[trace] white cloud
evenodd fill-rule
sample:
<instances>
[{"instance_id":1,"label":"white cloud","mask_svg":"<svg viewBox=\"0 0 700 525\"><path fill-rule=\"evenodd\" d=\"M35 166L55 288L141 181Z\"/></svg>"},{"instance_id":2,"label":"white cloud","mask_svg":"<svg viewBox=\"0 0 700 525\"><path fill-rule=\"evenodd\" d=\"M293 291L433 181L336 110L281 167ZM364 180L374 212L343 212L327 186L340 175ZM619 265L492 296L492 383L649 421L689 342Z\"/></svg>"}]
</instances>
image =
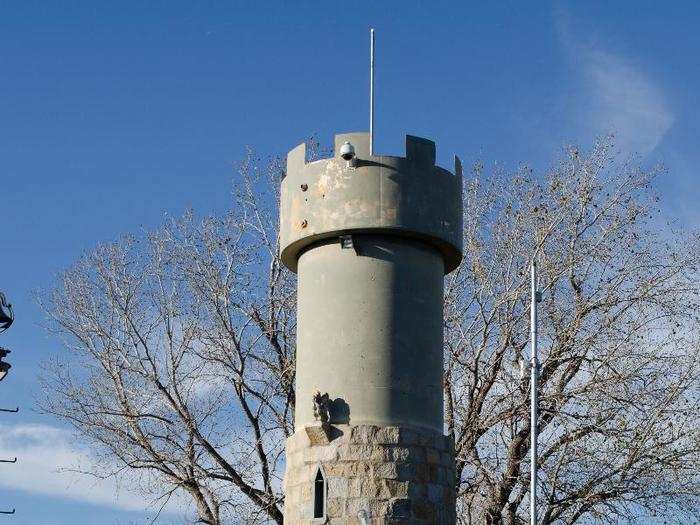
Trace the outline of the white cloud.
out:
<instances>
[{"instance_id":1,"label":"white cloud","mask_svg":"<svg viewBox=\"0 0 700 525\"><path fill-rule=\"evenodd\" d=\"M558 23L560 40L568 54L577 78L577 86L569 110L579 120L578 124L588 134L615 133L618 144L624 152L645 155L653 151L676 120L667 97L659 83L653 78L635 61L598 44L584 43L570 30L569 16L561 10L558 14ZM593 37L588 33L587 38Z\"/></svg>"},{"instance_id":2,"label":"white cloud","mask_svg":"<svg viewBox=\"0 0 700 525\"><path fill-rule=\"evenodd\" d=\"M580 57L589 86L592 99L592 125L601 129L610 129L618 135L619 144L624 150L647 154L654 150L674 122L674 117L660 88L639 69L619 56L603 50L590 49L581 53Z\"/></svg>"},{"instance_id":3,"label":"white cloud","mask_svg":"<svg viewBox=\"0 0 700 525\"><path fill-rule=\"evenodd\" d=\"M79 468L86 471L93 463L89 455L77 447L71 433L65 430L47 425L29 424L0 425L0 458L18 458L17 464L5 466L0 477L0 486L35 493L132 511L156 511L149 501L119 485L117 481L112 479L100 479L65 470ZM167 507L167 511L176 511L175 503Z\"/></svg>"}]
</instances>

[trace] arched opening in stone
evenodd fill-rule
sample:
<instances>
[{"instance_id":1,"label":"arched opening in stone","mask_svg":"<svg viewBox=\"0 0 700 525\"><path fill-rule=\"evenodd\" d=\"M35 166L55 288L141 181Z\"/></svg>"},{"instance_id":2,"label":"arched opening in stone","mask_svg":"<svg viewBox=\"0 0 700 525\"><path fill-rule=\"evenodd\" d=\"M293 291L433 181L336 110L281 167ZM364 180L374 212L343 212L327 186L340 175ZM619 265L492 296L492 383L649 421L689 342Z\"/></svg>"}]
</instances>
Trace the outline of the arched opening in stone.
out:
<instances>
[{"instance_id":1,"label":"arched opening in stone","mask_svg":"<svg viewBox=\"0 0 700 525\"><path fill-rule=\"evenodd\" d=\"M314 481L314 518L324 518L326 510L326 482L324 474L320 466L318 467Z\"/></svg>"}]
</instances>

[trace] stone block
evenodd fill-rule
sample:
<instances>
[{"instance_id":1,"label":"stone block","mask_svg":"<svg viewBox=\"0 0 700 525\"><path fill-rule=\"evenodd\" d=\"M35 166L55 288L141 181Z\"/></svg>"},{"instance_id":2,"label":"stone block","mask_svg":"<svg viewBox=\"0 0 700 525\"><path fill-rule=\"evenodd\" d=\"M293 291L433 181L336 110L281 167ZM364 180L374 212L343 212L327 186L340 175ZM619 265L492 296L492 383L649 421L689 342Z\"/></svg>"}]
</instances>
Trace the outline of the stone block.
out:
<instances>
[{"instance_id":1,"label":"stone block","mask_svg":"<svg viewBox=\"0 0 700 525\"><path fill-rule=\"evenodd\" d=\"M440 463L445 466L454 466L455 458L454 459L454 454L450 452L442 452L440 455Z\"/></svg>"},{"instance_id":2,"label":"stone block","mask_svg":"<svg viewBox=\"0 0 700 525\"><path fill-rule=\"evenodd\" d=\"M313 494L313 485L309 483L310 484L305 484L300 486L299 495L299 501L303 503L311 501Z\"/></svg>"},{"instance_id":3,"label":"stone block","mask_svg":"<svg viewBox=\"0 0 700 525\"><path fill-rule=\"evenodd\" d=\"M370 519L371 523L382 523L385 521L384 518L390 515L390 504L388 500L378 499L374 499L370 501L368 512Z\"/></svg>"},{"instance_id":4,"label":"stone block","mask_svg":"<svg viewBox=\"0 0 700 525\"><path fill-rule=\"evenodd\" d=\"M428 478L431 483L439 483L439 472L440 468L438 465L434 464L427 464L429 474L429 478Z\"/></svg>"},{"instance_id":5,"label":"stone block","mask_svg":"<svg viewBox=\"0 0 700 525\"><path fill-rule=\"evenodd\" d=\"M362 497L373 498L383 497L385 498L389 497L388 488L383 495L381 492L381 488L380 481L370 477L362 479L360 484L361 490L360 494Z\"/></svg>"},{"instance_id":6,"label":"stone block","mask_svg":"<svg viewBox=\"0 0 700 525\"><path fill-rule=\"evenodd\" d=\"M331 445L323 447L320 447L318 453L318 460L322 462L329 462L336 461L339 457L339 453L336 446Z\"/></svg>"},{"instance_id":7,"label":"stone block","mask_svg":"<svg viewBox=\"0 0 700 525\"><path fill-rule=\"evenodd\" d=\"M443 506L446 508L450 508L454 507L456 496L455 490L451 487L443 487Z\"/></svg>"},{"instance_id":8,"label":"stone block","mask_svg":"<svg viewBox=\"0 0 700 525\"><path fill-rule=\"evenodd\" d=\"M398 480L399 479L404 480L410 480L414 479L416 475L416 471L417 467L414 463L406 462L400 462L396 463L392 463L396 466Z\"/></svg>"},{"instance_id":9,"label":"stone block","mask_svg":"<svg viewBox=\"0 0 700 525\"><path fill-rule=\"evenodd\" d=\"M439 452L443 452L447 450L447 439L442 436L438 436L429 441L431 442L426 444L426 446L429 446L435 449Z\"/></svg>"},{"instance_id":10,"label":"stone block","mask_svg":"<svg viewBox=\"0 0 700 525\"><path fill-rule=\"evenodd\" d=\"M385 460L393 462L399 462L408 460L410 455L410 451L408 448L400 446L392 446L385 449Z\"/></svg>"},{"instance_id":11,"label":"stone block","mask_svg":"<svg viewBox=\"0 0 700 525\"><path fill-rule=\"evenodd\" d=\"M444 502L444 488L442 485L432 484L428 484L427 487L427 496L429 501L437 505L442 505Z\"/></svg>"},{"instance_id":12,"label":"stone block","mask_svg":"<svg viewBox=\"0 0 700 525\"><path fill-rule=\"evenodd\" d=\"M375 443L380 444L398 444L400 440L400 431L399 427L383 427L379 428L375 436Z\"/></svg>"},{"instance_id":13,"label":"stone block","mask_svg":"<svg viewBox=\"0 0 700 525\"><path fill-rule=\"evenodd\" d=\"M349 475L353 477L366 477L371 475L372 462L367 461L358 461L348 464Z\"/></svg>"},{"instance_id":14,"label":"stone block","mask_svg":"<svg viewBox=\"0 0 700 525\"><path fill-rule=\"evenodd\" d=\"M346 502L346 516L356 518L360 510L365 510L366 512L370 512L371 499L363 497L355 497L349 498Z\"/></svg>"},{"instance_id":15,"label":"stone block","mask_svg":"<svg viewBox=\"0 0 700 525\"><path fill-rule=\"evenodd\" d=\"M449 470L443 467L437 467L436 472L436 477L434 481L439 484L447 486L451 483L451 478Z\"/></svg>"},{"instance_id":16,"label":"stone block","mask_svg":"<svg viewBox=\"0 0 700 525\"><path fill-rule=\"evenodd\" d=\"M363 483L365 480L365 478L350 478L348 486L348 497L355 498L360 498L363 494Z\"/></svg>"},{"instance_id":17,"label":"stone block","mask_svg":"<svg viewBox=\"0 0 700 525\"><path fill-rule=\"evenodd\" d=\"M399 518L410 518L411 514L411 500L408 498L394 498L389 501L389 517L394 519Z\"/></svg>"},{"instance_id":18,"label":"stone block","mask_svg":"<svg viewBox=\"0 0 700 525\"><path fill-rule=\"evenodd\" d=\"M358 447L358 445L354 445L345 443L338 446L338 452L340 460L344 462L349 462L361 460L366 459L361 456L361 451Z\"/></svg>"},{"instance_id":19,"label":"stone block","mask_svg":"<svg viewBox=\"0 0 700 525\"><path fill-rule=\"evenodd\" d=\"M360 496L365 497L383 499L388 499L396 497L407 497L408 489L408 482L404 482L393 480L370 478L364 478L360 484Z\"/></svg>"},{"instance_id":20,"label":"stone block","mask_svg":"<svg viewBox=\"0 0 700 525\"><path fill-rule=\"evenodd\" d=\"M388 479L387 480L383 480L389 488L390 496L395 497L404 498L408 496L408 489L411 482L405 481L400 481Z\"/></svg>"},{"instance_id":21,"label":"stone block","mask_svg":"<svg viewBox=\"0 0 700 525\"><path fill-rule=\"evenodd\" d=\"M433 463L435 464L440 463L440 454L436 449L430 448L425 449L426 461L429 463Z\"/></svg>"},{"instance_id":22,"label":"stone block","mask_svg":"<svg viewBox=\"0 0 700 525\"><path fill-rule=\"evenodd\" d=\"M429 465L422 463L420 464L416 464L415 467L416 469L415 480L421 483L427 483L431 481L430 476L430 472Z\"/></svg>"},{"instance_id":23,"label":"stone block","mask_svg":"<svg viewBox=\"0 0 700 525\"><path fill-rule=\"evenodd\" d=\"M368 461L344 461L341 455L340 462L333 463L333 462L324 465L326 471L329 476L343 476L347 478L367 476L371 475L372 464Z\"/></svg>"},{"instance_id":24,"label":"stone block","mask_svg":"<svg viewBox=\"0 0 700 525\"><path fill-rule=\"evenodd\" d=\"M326 446L318 446L306 448L303 452L303 460L305 464L314 464L320 462L328 462L337 460L339 456L339 451L333 444Z\"/></svg>"},{"instance_id":25,"label":"stone block","mask_svg":"<svg viewBox=\"0 0 700 525\"><path fill-rule=\"evenodd\" d=\"M386 456L384 446L375 446L374 445L370 460L374 463L379 463L385 461Z\"/></svg>"},{"instance_id":26,"label":"stone block","mask_svg":"<svg viewBox=\"0 0 700 525\"><path fill-rule=\"evenodd\" d=\"M350 439L350 443L357 444L372 444L376 443L376 435L379 429L377 426L367 425L359 425L351 429Z\"/></svg>"},{"instance_id":27,"label":"stone block","mask_svg":"<svg viewBox=\"0 0 700 525\"><path fill-rule=\"evenodd\" d=\"M411 446L409 449L409 457L411 461L418 463L422 463L426 462L426 449L422 447L418 446Z\"/></svg>"},{"instance_id":28,"label":"stone block","mask_svg":"<svg viewBox=\"0 0 700 525\"><path fill-rule=\"evenodd\" d=\"M343 517L345 514L345 505L346 499L343 497L330 497L330 490L329 492L329 497L327 501L326 511L326 515L330 518L337 517Z\"/></svg>"},{"instance_id":29,"label":"stone block","mask_svg":"<svg viewBox=\"0 0 700 525\"><path fill-rule=\"evenodd\" d=\"M408 491L408 497L413 500L418 500L427 498L427 485L422 483L414 482L409 484Z\"/></svg>"},{"instance_id":30,"label":"stone block","mask_svg":"<svg viewBox=\"0 0 700 525\"><path fill-rule=\"evenodd\" d=\"M348 478L336 476L332 476L327 478L327 487L328 497L345 497L348 492Z\"/></svg>"},{"instance_id":31,"label":"stone block","mask_svg":"<svg viewBox=\"0 0 700 525\"><path fill-rule=\"evenodd\" d=\"M420 440L420 432L416 430L409 428L405 428L401 427L399 434L399 444L406 445L418 445Z\"/></svg>"},{"instance_id":32,"label":"stone block","mask_svg":"<svg viewBox=\"0 0 700 525\"><path fill-rule=\"evenodd\" d=\"M331 462L324 465L324 470L328 476L339 476L348 477L349 464L337 462Z\"/></svg>"},{"instance_id":33,"label":"stone block","mask_svg":"<svg viewBox=\"0 0 700 525\"><path fill-rule=\"evenodd\" d=\"M396 463L392 462L383 462L379 463L376 463L373 465L371 474L376 478L393 479L398 478L399 467Z\"/></svg>"},{"instance_id":34,"label":"stone block","mask_svg":"<svg viewBox=\"0 0 700 525\"><path fill-rule=\"evenodd\" d=\"M437 523L436 519L437 515L436 509L434 505L428 501L424 500L414 500L412 503L412 508L413 514L417 519L425 520L429 523Z\"/></svg>"},{"instance_id":35,"label":"stone block","mask_svg":"<svg viewBox=\"0 0 700 525\"><path fill-rule=\"evenodd\" d=\"M330 442L330 435L329 428L320 425L318 426L308 426L304 428L311 446L328 445Z\"/></svg>"}]
</instances>

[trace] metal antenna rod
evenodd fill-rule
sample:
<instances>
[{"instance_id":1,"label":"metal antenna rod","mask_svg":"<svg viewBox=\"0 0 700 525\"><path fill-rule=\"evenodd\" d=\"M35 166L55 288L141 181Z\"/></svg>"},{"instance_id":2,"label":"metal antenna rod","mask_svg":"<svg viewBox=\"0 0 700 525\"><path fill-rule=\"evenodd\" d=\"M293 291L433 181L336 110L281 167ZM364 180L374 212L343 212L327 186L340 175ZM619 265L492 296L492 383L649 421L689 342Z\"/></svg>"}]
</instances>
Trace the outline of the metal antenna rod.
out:
<instances>
[{"instance_id":1,"label":"metal antenna rod","mask_svg":"<svg viewBox=\"0 0 700 525\"><path fill-rule=\"evenodd\" d=\"M370 122L369 133L370 137L369 144L369 152L370 156L373 155L374 147L374 114L375 104L374 100L375 68L375 31L373 27L370 30Z\"/></svg>"},{"instance_id":2,"label":"metal antenna rod","mask_svg":"<svg viewBox=\"0 0 700 525\"><path fill-rule=\"evenodd\" d=\"M530 462L531 466L530 479L530 525L537 525L537 461L538 453L537 449L538 435L538 371L539 367L537 351L537 325L538 321L537 310L537 304L541 301L541 296L538 290L537 275L537 266L536 259L533 257L531 269L531 328L530 332L531 344L531 409L530 413L531 435L531 453Z\"/></svg>"}]
</instances>

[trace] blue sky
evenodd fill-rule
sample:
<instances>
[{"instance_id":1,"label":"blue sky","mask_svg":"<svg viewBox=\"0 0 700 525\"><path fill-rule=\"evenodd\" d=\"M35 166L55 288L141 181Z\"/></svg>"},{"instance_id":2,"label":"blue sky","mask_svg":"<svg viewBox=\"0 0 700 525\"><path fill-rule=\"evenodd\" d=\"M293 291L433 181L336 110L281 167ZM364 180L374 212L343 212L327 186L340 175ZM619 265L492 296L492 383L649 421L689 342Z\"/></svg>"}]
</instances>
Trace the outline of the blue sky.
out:
<instances>
[{"instance_id":1,"label":"blue sky","mask_svg":"<svg viewBox=\"0 0 700 525\"><path fill-rule=\"evenodd\" d=\"M0 456L19 456L18 465L0 465L0 508L16 508L15 524L148 524L143 500L115 486L55 472L57 468L90 461L66 428L32 410L38 365L61 347L40 329L41 315L30 297L33 290L50 285L55 274L97 243L161 223L165 213L179 215L189 206L201 213L223 211L230 205L232 167L250 145L262 154L283 154L311 134L330 144L333 133L367 129L368 27L377 27L377 151L401 155L405 132L435 139L439 158L448 167L450 155L457 152L467 164L477 160L513 167L523 162L544 170L567 142L588 145L598 133L615 132L622 152L638 152L646 163L663 162L670 171L657 183L666 215L691 228L700 225L700 186L696 181L699 106L700 3L636 2L445 3L319 3L125 2L0 2L0 201L2 232L0 239L0 286L14 303L17 321L0 339L11 351L12 372L0 386L0 405L21 408L19 415L0 414ZM157 523L181 523L179 516L168 514Z\"/></svg>"}]
</instances>

